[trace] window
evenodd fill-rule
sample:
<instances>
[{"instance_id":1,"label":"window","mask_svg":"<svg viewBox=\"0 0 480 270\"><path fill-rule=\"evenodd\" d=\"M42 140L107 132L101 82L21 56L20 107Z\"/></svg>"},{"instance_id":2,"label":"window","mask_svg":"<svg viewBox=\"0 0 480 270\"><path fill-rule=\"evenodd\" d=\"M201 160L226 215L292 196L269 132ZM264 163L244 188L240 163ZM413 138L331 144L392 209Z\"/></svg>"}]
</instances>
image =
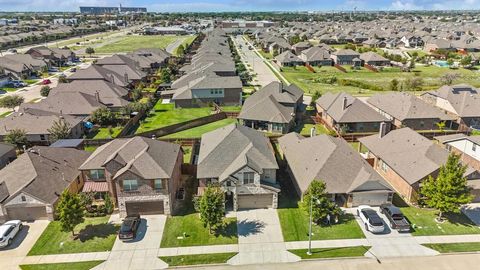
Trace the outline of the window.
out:
<instances>
[{"instance_id":1,"label":"window","mask_svg":"<svg viewBox=\"0 0 480 270\"><path fill-rule=\"evenodd\" d=\"M40 134L40 140L42 140L42 141L46 139L45 137L46 136L42 134L41 136Z\"/></svg>"},{"instance_id":2,"label":"window","mask_svg":"<svg viewBox=\"0 0 480 270\"><path fill-rule=\"evenodd\" d=\"M90 178L93 179L105 179L105 177L104 170L102 169L98 170L90 170Z\"/></svg>"},{"instance_id":3,"label":"window","mask_svg":"<svg viewBox=\"0 0 480 270\"><path fill-rule=\"evenodd\" d=\"M423 127L424 127L425 123L424 121L420 121L420 126Z\"/></svg>"},{"instance_id":4,"label":"window","mask_svg":"<svg viewBox=\"0 0 480 270\"><path fill-rule=\"evenodd\" d=\"M138 184L137 180L124 180L123 183L123 187L124 191L134 191L138 189Z\"/></svg>"},{"instance_id":5,"label":"window","mask_svg":"<svg viewBox=\"0 0 480 270\"><path fill-rule=\"evenodd\" d=\"M214 95L213 94L216 92L214 90L210 90L210 94Z\"/></svg>"},{"instance_id":6,"label":"window","mask_svg":"<svg viewBox=\"0 0 480 270\"><path fill-rule=\"evenodd\" d=\"M244 172L243 174L243 178L244 184L253 184L254 182L254 173L252 172Z\"/></svg>"},{"instance_id":7,"label":"window","mask_svg":"<svg viewBox=\"0 0 480 270\"><path fill-rule=\"evenodd\" d=\"M381 170L385 172L387 172L387 171L389 168L387 164L382 161L381 162Z\"/></svg>"},{"instance_id":8,"label":"window","mask_svg":"<svg viewBox=\"0 0 480 270\"><path fill-rule=\"evenodd\" d=\"M163 188L163 184L162 179L155 179L154 182L154 188L157 190L159 190Z\"/></svg>"},{"instance_id":9,"label":"window","mask_svg":"<svg viewBox=\"0 0 480 270\"><path fill-rule=\"evenodd\" d=\"M26 198L23 194L21 197L21 201L25 202L26 200Z\"/></svg>"},{"instance_id":10,"label":"window","mask_svg":"<svg viewBox=\"0 0 480 270\"><path fill-rule=\"evenodd\" d=\"M475 152L476 152L476 147L477 145L473 143L472 146L472 151Z\"/></svg>"},{"instance_id":11,"label":"window","mask_svg":"<svg viewBox=\"0 0 480 270\"><path fill-rule=\"evenodd\" d=\"M231 185L231 181L227 181L226 184L227 187L230 187Z\"/></svg>"}]
</instances>

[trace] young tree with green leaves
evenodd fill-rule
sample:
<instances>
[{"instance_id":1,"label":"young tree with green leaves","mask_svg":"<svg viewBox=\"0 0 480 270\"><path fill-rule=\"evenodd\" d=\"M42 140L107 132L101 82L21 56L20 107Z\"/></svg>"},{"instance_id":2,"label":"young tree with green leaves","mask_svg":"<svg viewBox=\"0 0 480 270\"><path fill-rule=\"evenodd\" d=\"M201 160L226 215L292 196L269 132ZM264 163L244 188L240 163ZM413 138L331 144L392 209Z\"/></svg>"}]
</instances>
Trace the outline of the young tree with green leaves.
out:
<instances>
[{"instance_id":1,"label":"young tree with green leaves","mask_svg":"<svg viewBox=\"0 0 480 270\"><path fill-rule=\"evenodd\" d=\"M85 53L89 54L90 58L91 56L91 55L95 53L95 51L92 47L88 47L85 49Z\"/></svg>"},{"instance_id":2,"label":"young tree with green leaves","mask_svg":"<svg viewBox=\"0 0 480 270\"><path fill-rule=\"evenodd\" d=\"M74 229L77 225L82 223L84 220L84 213L85 207L82 202L80 195L71 193L67 190L65 190L60 197L56 210L57 215L60 222L62 231L67 232L69 231L72 232L72 236L75 236Z\"/></svg>"},{"instance_id":3,"label":"young tree with green leaves","mask_svg":"<svg viewBox=\"0 0 480 270\"><path fill-rule=\"evenodd\" d=\"M208 228L209 232L212 233L223 225L224 216L225 210L225 203L224 192L219 186L211 185L206 188L204 193L199 199L197 203L197 207L200 214L200 218L204 226L204 227Z\"/></svg>"},{"instance_id":4,"label":"young tree with green leaves","mask_svg":"<svg viewBox=\"0 0 480 270\"><path fill-rule=\"evenodd\" d=\"M51 89L50 86L46 85L44 86L42 86L40 91L40 95L44 97L47 97L48 96Z\"/></svg>"},{"instance_id":5,"label":"young tree with green leaves","mask_svg":"<svg viewBox=\"0 0 480 270\"><path fill-rule=\"evenodd\" d=\"M0 99L0 107L5 108L12 109L10 110L14 111L15 107L19 106L24 102L24 98L18 95L8 95L10 96L6 96Z\"/></svg>"},{"instance_id":6,"label":"young tree with green leaves","mask_svg":"<svg viewBox=\"0 0 480 270\"><path fill-rule=\"evenodd\" d=\"M25 131L21 129L13 129L5 136L4 141L10 144L15 145L16 145L19 150L22 146L27 144L28 142Z\"/></svg>"},{"instance_id":7,"label":"young tree with green leaves","mask_svg":"<svg viewBox=\"0 0 480 270\"><path fill-rule=\"evenodd\" d=\"M390 81L389 88L392 91L398 91L399 89L399 81L397 79L393 79Z\"/></svg>"},{"instance_id":8,"label":"young tree with green leaves","mask_svg":"<svg viewBox=\"0 0 480 270\"><path fill-rule=\"evenodd\" d=\"M172 74L171 69L167 67L162 69L160 75L160 79L165 83L170 83L172 78Z\"/></svg>"},{"instance_id":9,"label":"young tree with green leaves","mask_svg":"<svg viewBox=\"0 0 480 270\"><path fill-rule=\"evenodd\" d=\"M115 123L116 119L116 115L110 109L106 108L98 108L93 112L91 116L91 120L95 123L103 126Z\"/></svg>"},{"instance_id":10,"label":"young tree with green leaves","mask_svg":"<svg viewBox=\"0 0 480 270\"><path fill-rule=\"evenodd\" d=\"M176 50L177 57L178 56L183 56L185 53L185 46L184 48L183 44L182 44L178 46Z\"/></svg>"},{"instance_id":11,"label":"young tree with green leaves","mask_svg":"<svg viewBox=\"0 0 480 270\"><path fill-rule=\"evenodd\" d=\"M310 106L315 107L316 101L318 99L322 96L320 92L321 91L315 91L312 96L310 104Z\"/></svg>"},{"instance_id":12,"label":"young tree with green leaves","mask_svg":"<svg viewBox=\"0 0 480 270\"><path fill-rule=\"evenodd\" d=\"M472 62L472 56L470 55L466 55L468 56L463 57L460 62L460 64L464 67L470 66Z\"/></svg>"},{"instance_id":13,"label":"young tree with green leaves","mask_svg":"<svg viewBox=\"0 0 480 270\"><path fill-rule=\"evenodd\" d=\"M60 139L65 139L69 137L71 129L71 125L67 122L66 122L64 118L61 118L53 123L51 128L47 129L48 132L50 132L49 139L52 142L56 141Z\"/></svg>"},{"instance_id":14,"label":"young tree with green leaves","mask_svg":"<svg viewBox=\"0 0 480 270\"><path fill-rule=\"evenodd\" d=\"M438 175L435 179L431 175L423 182L419 193L422 195L422 200L427 206L438 210L439 212L437 220L441 221L444 213L460 213L460 206L471 202L473 197L470 193L470 189L467 184L467 178L464 176L467 166L463 165L460 160L460 156L452 154L448 158L446 164L440 167Z\"/></svg>"},{"instance_id":15,"label":"young tree with green leaves","mask_svg":"<svg viewBox=\"0 0 480 270\"><path fill-rule=\"evenodd\" d=\"M317 180L313 180L307 190L304 194L301 202L300 203L300 207L309 215L310 208L310 204L313 203L312 208L312 217L315 223L319 224L321 220L325 220L328 215L334 216L339 214L340 210L338 206L327 196L326 189L326 185L323 181Z\"/></svg>"}]
</instances>

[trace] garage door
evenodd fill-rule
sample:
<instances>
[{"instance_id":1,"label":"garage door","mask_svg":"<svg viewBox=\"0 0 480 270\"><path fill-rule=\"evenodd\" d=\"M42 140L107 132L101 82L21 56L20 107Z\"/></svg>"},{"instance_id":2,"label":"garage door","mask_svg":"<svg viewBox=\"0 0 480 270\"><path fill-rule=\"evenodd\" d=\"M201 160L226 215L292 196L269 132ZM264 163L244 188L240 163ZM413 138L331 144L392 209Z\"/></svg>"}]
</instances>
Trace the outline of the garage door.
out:
<instances>
[{"instance_id":1,"label":"garage door","mask_svg":"<svg viewBox=\"0 0 480 270\"><path fill-rule=\"evenodd\" d=\"M473 202L477 203L480 202L480 189L475 189L471 191L471 193L474 197L472 201Z\"/></svg>"},{"instance_id":2,"label":"garage door","mask_svg":"<svg viewBox=\"0 0 480 270\"><path fill-rule=\"evenodd\" d=\"M12 220L25 220L29 221L43 219L48 219L45 206L38 206L36 207L17 207L7 208L7 210L8 218Z\"/></svg>"},{"instance_id":3,"label":"garage door","mask_svg":"<svg viewBox=\"0 0 480 270\"><path fill-rule=\"evenodd\" d=\"M273 194L257 194L255 195L238 195L237 200L238 208L241 209L246 209L265 208L270 208L272 207L273 199Z\"/></svg>"},{"instance_id":4,"label":"garage door","mask_svg":"<svg viewBox=\"0 0 480 270\"><path fill-rule=\"evenodd\" d=\"M353 195L352 206L365 205L377 206L383 203L389 202L388 201L388 193L356 193L354 194Z\"/></svg>"},{"instance_id":5,"label":"garage door","mask_svg":"<svg viewBox=\"0 0 480 270\"><path fill-rule=\"evenodd\" d=\"M137 214L144 215L163 214L164 212L164 204L163 200L159 201L155 201L133 202L126 202L126 207L127 215Z\"/></svg>"}]
</instances>

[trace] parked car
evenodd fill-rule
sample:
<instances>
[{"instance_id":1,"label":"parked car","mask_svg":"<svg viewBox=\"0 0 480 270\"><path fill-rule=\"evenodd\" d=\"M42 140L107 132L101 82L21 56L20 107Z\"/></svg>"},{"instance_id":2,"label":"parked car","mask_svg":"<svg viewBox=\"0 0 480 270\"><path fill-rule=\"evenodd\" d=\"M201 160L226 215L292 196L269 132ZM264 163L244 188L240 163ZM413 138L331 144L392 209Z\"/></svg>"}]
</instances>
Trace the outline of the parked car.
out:
<instances>
[{"instance_id":1,"label":"parked car","mask_svg":"<svg viewBox=\"0 0 480 270\"><path fill-rule=\"evenodd\" d=\"M399 208L391 204L382 204L380 207L380 212L384 214L386 216L390 223L390 227L393 229L397 230L400 232L409 232L410 230L410 225Z\"/></svg>"},{"instance_id":2,"label":"parked car","mask_svg":"<svg viewBox=\"0 0 480 270\"><path fill-rule=\"evenodd\" d=\"M56 68L52 67L48 69L48 72L56 72L60 71Z\"/></svg>"},{"instance_id":3,"label":"parked car","mask_svg":"<svg viewBox=\"0 0 480 270\"><path fill-rule=\"evenodd\" d=\"M74 67L69 70L72 72L76 72L78 70Z\"/></svg>"},{"instance_id":4,"label":"parked car","mask_svg":"<svg viewBox=\"0 0 480 270\"><path fill-rule=\"evenodd\" d=\"M49 79L45 79L40 83L43 85L47 85L51 83L51 80Z\"/></svg>"},{"instance_id":5,"label":"parked car","mask_svg":"<svg viewBox=\"0 0 480 270\"><path fill-rule=\"evenodd\" d=\"M10 82L13 87L17 88L24 87L28 86L28 84L22 81L18 80L14 80Z\"/></svg>"},{"instance_id":6,"label":"parked car","mask_svg":"<svg viewBox=\"0 0 480 270\"><path fill-rule=\"evenodd\" d=\"M125 218L122 223L119 233L119 239L124 240L130 240L135 238L137 233L138 228L141 222L140 215L130 215Z\"/></svg>"},{"instance_id":7,"label":"parked car","mask_svg":"<svg viewBox=\"0 0 480 270\"><path fill-rule=\"evenodd\" d=\"M14 238L22 228L24 226L23 225L20 220L12 220L7 222L0 226L0 248L5 247L11 244Z\"/></svg>"},{"instance_id":8,"label":"parked car","mask_svg":"<svg viewBox=\"0 0 480 270\"><path fill-rule=\"evenodd\" d=\"M357 213L357 214L360 218L365 226L365 229L373 233L380 233L384 231L385 230L384 223L380 216L378 215L376 211L369 206L365 205L358 206Z\"/></svg>"},{"instance_id":9,"label":"parked car","mask_svg":"<svg viewBox=\"0 0 480 270\"><path fill-rule=\"evenodd\" d=\"M12 53L17 53L17 50L12 48L10 49L8 49L7 52Z\"/></svg>"}]
</instances>

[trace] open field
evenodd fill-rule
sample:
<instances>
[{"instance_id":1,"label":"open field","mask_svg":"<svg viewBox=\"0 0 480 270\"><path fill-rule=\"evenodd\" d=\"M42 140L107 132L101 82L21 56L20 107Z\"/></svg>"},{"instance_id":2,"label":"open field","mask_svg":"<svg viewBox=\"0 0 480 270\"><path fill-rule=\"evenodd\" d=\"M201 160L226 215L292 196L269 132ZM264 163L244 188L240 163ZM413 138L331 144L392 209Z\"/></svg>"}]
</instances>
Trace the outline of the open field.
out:
<instances>
[{"instance_id":1,"label":"open field","mask_svg":"<svg viewBox=\"0 0 480 270\"><path fill-rule=\"evenodd\" d=\"M163 36L144 36L133 35L129 36L126 36L119 40L110 44L103 46L99 47L95 49L96 53L108 53L131 52L141 48L164 48L171 43L177 40L180 36L169 36L171 35Z\"/></svg>"},{"instance_id":2,"label":"open field","mask_svg":"<svg viewBox=\"0 0 480 270\"><path fill-rule=\"evenodd\" d=\"M187 36L185 40L183 41L181 45L183 45L184 48L188 47L195 39L197 35L190 35L192 36ZM178 56L177 52L175 49L174 55Z\"/></svg>"},{"instance_id":3,"label":"open field","mask_svg":"<svg viewBox=\"0 0 480 270\"><path fill-rule=\"evenodd\" d=\"M430 90L438 88L443 85L440 79L441 76L448 73L457 73L461 76L453 83L465 83L470 84L476 87L480 87L480 77L478 72L461 68L453 70L448 68L433 66L418 66L411 72L403 72L397 67L386 68L382 71L376 73L363 68L359 70L353 70L346 66L347 73L343 73L334 67L315 67L316 74L311 72L302 66L297 68L289 67L282 67L282 73L290 83L296 84L307 93L311 94L318 90L322 93L329 92L336 92L345 91L353 95L371 95L378 92L353 86L339 85L338 81L342 79L361 82L384 90L389 92L389 84L393 79L397 79L401 84L408 78L418 77L423 79L423 85L422 90ZM331 84L325 82L325 81L335 77L338 82Z\"/></svg>"}]
</instances>

